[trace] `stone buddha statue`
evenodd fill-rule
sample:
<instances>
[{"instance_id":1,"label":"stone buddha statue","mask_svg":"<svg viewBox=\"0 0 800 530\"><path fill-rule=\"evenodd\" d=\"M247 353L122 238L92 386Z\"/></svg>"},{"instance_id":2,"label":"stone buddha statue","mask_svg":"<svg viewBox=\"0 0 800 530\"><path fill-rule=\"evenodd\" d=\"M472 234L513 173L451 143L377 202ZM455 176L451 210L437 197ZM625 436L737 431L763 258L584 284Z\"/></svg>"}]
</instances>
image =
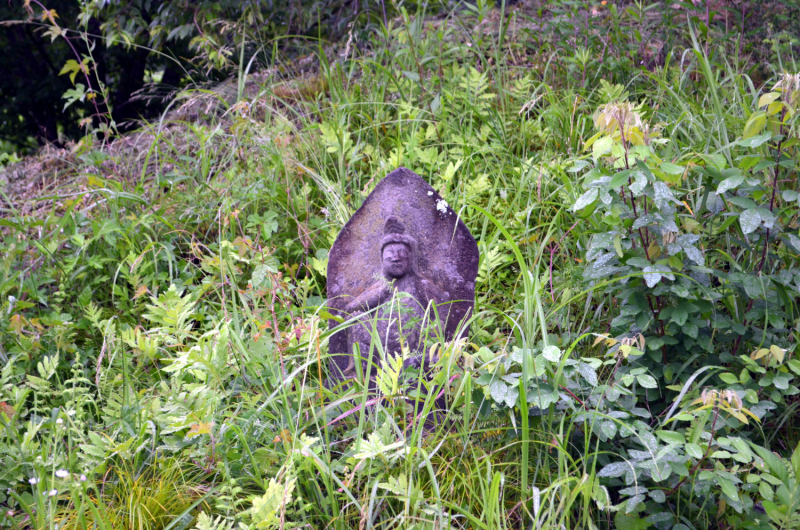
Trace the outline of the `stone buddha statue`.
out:
<instances>
[{"instance_id":1,"label":"stone buddha statue","mask_svg":"<svg viewBox=\"0 0 800 530\"><path fill-rule=\"evenodd\" d=\"M384 235L380 242L381 276L361 293L347 302L342 309L349 316L359 316L358 322L348 329L348 351L353 352L356 344L363 360L367 358L374 338L380 338L382 350L388 355L401 354L404 349L409 356L406 365L418 367L424 362L425 339L433 340L439 322L446 322L447 306L435 306L446 301L445 293L434 282L419 275L413 267L417 241L405 233L405 226L394 216L390 216L384 224ZM374 357L380 349L375 345L372 349Z\"/></svg>"},{"instance_id":2,"label":"stone buddha statue","mask_svg":"<svg viewBox=\"0 0 800 530\"><path fill-rule=\"evenodd\" d=\"M474 302L474 291L479 259L477 244L465 224L441 196L420 176L405 168L398 168L381 180L341 230L330 250L327 274L327 308L334 317L328 321L332 332L329 343L331 384L357 376L356 351L365 369L369 358L378 366L383 356L407 352L406 366L421 366L428 361L425 350L434 340L448 342L467 335ZM368 371L373 375L377 372L373 367Z\"/></svg>"}]
</instances>

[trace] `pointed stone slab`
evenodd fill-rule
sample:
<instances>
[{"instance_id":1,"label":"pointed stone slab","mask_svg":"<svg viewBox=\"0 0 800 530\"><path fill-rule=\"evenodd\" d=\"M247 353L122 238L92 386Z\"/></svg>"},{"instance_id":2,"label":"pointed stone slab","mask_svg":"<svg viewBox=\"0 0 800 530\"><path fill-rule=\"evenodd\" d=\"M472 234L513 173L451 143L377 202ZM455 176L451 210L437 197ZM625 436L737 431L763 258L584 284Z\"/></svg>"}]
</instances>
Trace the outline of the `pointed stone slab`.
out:
<instances>
[{"instance_id":1,"label":"pointed stone slab","mask_svg":"<svg viewBox=\"0 0 800 530\"><path fill-rule=\"evenodd\" d=\"M474 294L479 258L478 248L474 238L466 226L438 193L415 172L402 167L393 171L381 180L341 231L329 253L327 280L328 303L335 313L381 278L381 241L386 220L391 216L396 216L405 227L406 233L417 241L413 263L414 270L421 276L435 283L450 304L444 329L446 340L452 340L461 323L472 316ZM329 349L336 365L341 371L350 363L347 332L339 331L330 338ZM338 324L331 319L330 324L332 328Z\"/></svg>"}]
</instances>

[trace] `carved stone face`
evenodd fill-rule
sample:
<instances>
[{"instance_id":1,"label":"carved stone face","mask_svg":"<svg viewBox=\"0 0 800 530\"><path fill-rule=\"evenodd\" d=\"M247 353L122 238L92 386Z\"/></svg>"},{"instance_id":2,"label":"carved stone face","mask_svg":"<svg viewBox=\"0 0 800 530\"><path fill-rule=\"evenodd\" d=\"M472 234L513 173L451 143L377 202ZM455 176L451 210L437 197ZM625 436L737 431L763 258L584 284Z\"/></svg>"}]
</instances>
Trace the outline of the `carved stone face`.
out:
<instances>
[{"instance_id":1,"label":"carved stone face","mask_svg":"<svg viewBox=\"0 0 800 530\"><path fill-rule=\"evenodd\" d=\"M383 248L382 255L382 271L385 278L390 279L397 279L401 278L410 272L411 268L411 258L409 249L405 244L399 243L390 243Z\"/></svg>"}]
</instances>

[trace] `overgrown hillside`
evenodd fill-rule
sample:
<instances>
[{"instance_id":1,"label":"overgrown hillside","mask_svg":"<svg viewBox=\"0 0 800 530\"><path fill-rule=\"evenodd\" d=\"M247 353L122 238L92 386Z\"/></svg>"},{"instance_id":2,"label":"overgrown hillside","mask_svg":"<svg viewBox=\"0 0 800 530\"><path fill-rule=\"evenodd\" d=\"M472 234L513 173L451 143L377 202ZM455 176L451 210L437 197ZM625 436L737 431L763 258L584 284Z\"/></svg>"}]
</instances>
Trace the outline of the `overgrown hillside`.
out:
<instances>
[{"instance_id":1,"label":"overgrown hillside","mask_svg":"<svg viewBox=\"0 0 800 530\"><path fill-rule=\"evenodd\" d=\"M228 81L211 90L182 91L161 118L121 137L90 124L86 138L9 164L3 170L0 372L0 526L11 528L213 530L292 528L517 529L790 529L800 527L800 436L797 422L800 324L800 186L797 169L800 86L798 7L789 2L629 3L560 2L493 7L481 1L432 14L419 5L412 17L402 6L366 38L319 46L313 55L262 69L243 61ZM474 316L467 341L425 344L435 361L430 378L399 369L395 358L373 367L377 383L327 384L329 317L325 304L327 253L343 225L384 175L401 165L421 174L459 214L476 238L481 254Z\"/></svg>"}]
</instances>

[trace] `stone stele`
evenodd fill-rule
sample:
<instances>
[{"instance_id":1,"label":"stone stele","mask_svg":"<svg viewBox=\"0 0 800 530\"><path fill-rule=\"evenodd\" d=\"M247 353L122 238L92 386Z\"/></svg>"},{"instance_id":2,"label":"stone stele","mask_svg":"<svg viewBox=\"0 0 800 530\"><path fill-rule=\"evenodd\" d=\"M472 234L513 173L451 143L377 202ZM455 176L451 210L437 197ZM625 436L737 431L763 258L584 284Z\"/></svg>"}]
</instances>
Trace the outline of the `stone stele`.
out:
<instances>
[{"instance_id":1,"label":"stone stele","mask_svg":"<svg viewBox=\"0 0 800 530\"><path fill-rule=\"evenodd\" d=\"M443 331L445 341L452 341L458 331L465 338L468 331L464 324L472 315L479 254L474 237L444 199L416 173L401 166L382 179L341 231L329 253L327 280L328 304L332 313L346 320L357 319L350 327L336 332L330 339L329 350L332 355L331 374L335 381L356 376L354 346L358 345L364 370L372 339L377 331L386 354L397 354L404 346L412 354L406 364L417 366L426 361L424 351L425 341L435 339L434 328ZM331 329L340 324L331 319ZM376 359L378 348L372 347L373 355Z\"/></svg>"}]
</instances>

